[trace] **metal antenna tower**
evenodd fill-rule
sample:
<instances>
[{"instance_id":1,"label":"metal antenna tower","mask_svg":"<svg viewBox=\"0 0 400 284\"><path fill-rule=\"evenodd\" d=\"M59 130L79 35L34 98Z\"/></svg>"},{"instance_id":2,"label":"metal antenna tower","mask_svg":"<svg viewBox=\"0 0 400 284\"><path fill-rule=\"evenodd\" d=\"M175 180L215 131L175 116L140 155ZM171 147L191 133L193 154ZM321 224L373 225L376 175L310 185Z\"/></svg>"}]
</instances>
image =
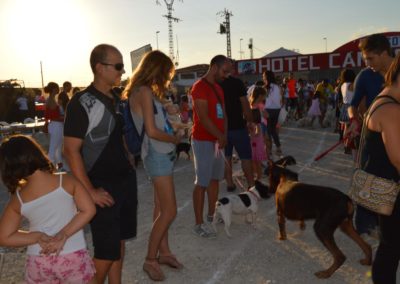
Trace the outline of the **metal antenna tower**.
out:
<instances>
[{"instance_id":1,"label":"metal antenna tower","mask_svg":"<svg viewBox=\"0 0 400 284\"><path fill-rule=\"evenodd\" d=\"M227 36L227 57L230 58L231 58L231 40L230 21L230 17L234 15L229 11L230 10L224 9L224 11L221 11L216 14L219 15L225 18L225 22L222 22L224 23L220 25L220 34L226 34Z\"/></svg>"},{"instance_id":2,"label":"metal antenna tower","mask_svg":"<svg viewBox=\"0 0 400 284\"><path fill-rule=\"evenodd\" d=\"M173 21L177 23L182 20L178 19L180 18L173 17L172 13L174 0L164 0L165 3L167 7L168 13L167 15L163 15L164 18L165 16L168 20L169 41L169 55L172 61L176 64L178 62L175 62L174 44L173 29L173 24L172 26ZM159 1L160 0L156 0L157 4L160 4Z\"/></svg>"}]
</instances>

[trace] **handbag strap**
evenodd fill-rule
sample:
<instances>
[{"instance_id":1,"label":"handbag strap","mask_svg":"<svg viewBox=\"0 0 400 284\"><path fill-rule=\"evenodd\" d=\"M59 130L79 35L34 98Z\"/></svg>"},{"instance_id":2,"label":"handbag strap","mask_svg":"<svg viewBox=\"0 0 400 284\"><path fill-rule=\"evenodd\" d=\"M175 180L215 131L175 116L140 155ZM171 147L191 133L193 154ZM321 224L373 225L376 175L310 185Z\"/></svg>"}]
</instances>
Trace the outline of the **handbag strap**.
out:
<instances>
[{"instance_id":1,"label":"handbag strap","mask_svg":"<svg viewBox=\"0 0 400 284\"><path fill-rule=\"evenodd\" d=\"M396 99L391 96L387 95L382 95L376 97L364 115L364 119L362 128L360 141L356 162L356 168L361 168L361 154L362 154L365 142L365 138L367 126L369 121L371 117L375 112L378 109L383 105L395 103L396 104L400 104ZM391 100L392 101L387 101L382 103L377 106L371 111L371 109L374 103L375 102L380 99L384 99L382 98L387 98Z\"/></svg>"}]
</instances>

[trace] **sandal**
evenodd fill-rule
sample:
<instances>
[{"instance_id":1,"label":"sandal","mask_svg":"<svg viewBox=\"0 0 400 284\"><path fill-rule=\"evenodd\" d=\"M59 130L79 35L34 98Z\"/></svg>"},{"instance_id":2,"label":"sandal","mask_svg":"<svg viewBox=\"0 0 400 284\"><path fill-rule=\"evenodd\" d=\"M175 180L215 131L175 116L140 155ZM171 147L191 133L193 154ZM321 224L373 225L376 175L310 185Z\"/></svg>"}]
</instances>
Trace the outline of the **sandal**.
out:
<instances>
[{"instance_id":1,"label":"sandal","mask_svg":"<svg viewBox=\"0 0 400 284\"><path fill-rule=\"evenodd\" d=\"M177 269L179 270L183 268L183 265L176 259L175 255L171 254L169 255L160 255L158 259L158 263L167 265L172 268Z\"/></svg>"},{"instance_id":2,"label":"sandal","mask_svg":"<svg viewBox=\"0 0 400 284\"><path fill-rule=\"evenodd\" d=\"M157 260L157 258L146 258L146 259L143 265L143 269L148 275L151 280L156 281L162 281L166 278L165 277L160 267L157 267L158 265L158 263L156 267Z\"/></svg>"}]
</instances>

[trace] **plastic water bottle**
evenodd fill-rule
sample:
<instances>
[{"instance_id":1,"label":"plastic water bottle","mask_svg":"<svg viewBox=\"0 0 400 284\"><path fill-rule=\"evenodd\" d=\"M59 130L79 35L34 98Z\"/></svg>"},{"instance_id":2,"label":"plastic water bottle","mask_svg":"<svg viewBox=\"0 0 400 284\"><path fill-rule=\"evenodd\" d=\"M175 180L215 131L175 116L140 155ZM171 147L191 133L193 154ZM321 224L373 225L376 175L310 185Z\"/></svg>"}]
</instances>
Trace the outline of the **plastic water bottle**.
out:
<instances>
[{"instance_id":1,"label":"plastic water bottle","mask_svg":"<svg viewBox=\"0 0 400 284\"><path fill-rule=\"evenodd\" d=\"M34 118L35 122L35 126L37 126L38 122L38 118L36 115Z\"/></svg>"}]
</instances>

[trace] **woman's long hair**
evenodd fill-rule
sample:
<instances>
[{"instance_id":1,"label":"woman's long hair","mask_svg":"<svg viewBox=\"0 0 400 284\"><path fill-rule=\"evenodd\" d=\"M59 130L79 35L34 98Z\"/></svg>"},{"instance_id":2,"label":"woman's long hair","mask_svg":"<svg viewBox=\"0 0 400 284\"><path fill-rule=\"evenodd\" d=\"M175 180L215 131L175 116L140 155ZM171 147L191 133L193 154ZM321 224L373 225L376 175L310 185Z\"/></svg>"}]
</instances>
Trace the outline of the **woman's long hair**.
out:
<instances>
[{"instance_id":1,"label":"woman's long hair","mask_svg":"<svg viewBox=\"0 0 400 284\"><path fill-rule=\"evenodd\" d=\"M57 103L55 99L55 95L59 92L59 86L57 83L53 82L49 82L45 88L44 86L44 92L48 94L49 94L49 96L46 102L46 108L53 109L57 107Z\"/></svg>"},{"instance_id":2,"label":"woman's long hair","mask_svg":"<svg viewBox=\"0 0 400 284\"><path fill-rule=\"evenodd\" d=\"M390 66L390 67L388 71L385 76L385 85L388 87L392 86L397 80L399 75L400 75L400 52L394 59Z\"/></svg>"},{"instance_id":3,"label":"woman's long hair","mask_svg":"<svg viewBox=\"0 0 400 284\"><path fill-rule=\"evenodd\" d=\"M142 86L146 86L150 88L153 92L155 96L162 100L165 96L166 92L173 77L175 72L174 64L168 56L161 52L157 50L148 53L144 56L138 66L134 71L127 86L124 91L123 96L125 98L129 97L133 90Z\"/></svg>"}]
</instances>

